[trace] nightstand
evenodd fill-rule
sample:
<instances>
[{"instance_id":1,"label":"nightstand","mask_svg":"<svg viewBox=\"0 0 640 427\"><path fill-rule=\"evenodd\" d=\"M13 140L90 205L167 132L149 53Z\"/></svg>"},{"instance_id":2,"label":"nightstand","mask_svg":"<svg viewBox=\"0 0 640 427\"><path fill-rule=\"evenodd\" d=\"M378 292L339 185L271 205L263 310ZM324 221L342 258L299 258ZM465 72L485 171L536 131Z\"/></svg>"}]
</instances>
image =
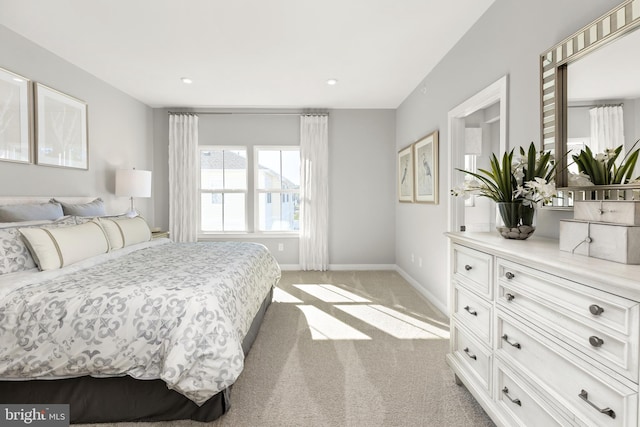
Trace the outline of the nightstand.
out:
<instances>
[{"instance_id":1,"label":"nightstand","mask_svg":"<svg viewBox=\"0 0 640 427\"><path fill-rule=\"evenodd\" d=\"M163 238L168 238L169 236L169 231L153 231L152 234L152 239Z\"/></svg>"}]
</instances>

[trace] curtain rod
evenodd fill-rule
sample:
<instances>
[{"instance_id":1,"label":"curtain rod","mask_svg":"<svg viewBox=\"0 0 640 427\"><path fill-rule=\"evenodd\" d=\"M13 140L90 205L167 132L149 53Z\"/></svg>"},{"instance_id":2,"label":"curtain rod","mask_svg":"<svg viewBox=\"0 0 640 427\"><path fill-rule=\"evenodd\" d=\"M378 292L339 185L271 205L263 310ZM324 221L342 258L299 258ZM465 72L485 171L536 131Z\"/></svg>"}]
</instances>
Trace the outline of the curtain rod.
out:
<instances>
[{"instance_id":1,"label":"curtain rod","mask_svg":"<svg viewBox=\"0 0 640 427\"><path fill-rule=\"evenodd\" d=\"M286 116L290 115L301 116L308 116L312 115L319 116L328 116L330 113L312 113L308 112L296 113L284 113L252 112L223 112L191 111L180 112L172 111L168 111L168 114L187 114L210 115L269 115L280 116L278 115Z\"/></svg>"},{"instance_id":2,"label":"curtain rod","mask_svg":"<svg viewBox=\"0 0 640 427\"><path fill-rule=\"evenodd\" d=\"M566 107L568 108L590 108L599 107L618 106L624 106L624 103L620 103L618 104L601 104L581 105L570 105Z\"/></svg>"}]
</instances>

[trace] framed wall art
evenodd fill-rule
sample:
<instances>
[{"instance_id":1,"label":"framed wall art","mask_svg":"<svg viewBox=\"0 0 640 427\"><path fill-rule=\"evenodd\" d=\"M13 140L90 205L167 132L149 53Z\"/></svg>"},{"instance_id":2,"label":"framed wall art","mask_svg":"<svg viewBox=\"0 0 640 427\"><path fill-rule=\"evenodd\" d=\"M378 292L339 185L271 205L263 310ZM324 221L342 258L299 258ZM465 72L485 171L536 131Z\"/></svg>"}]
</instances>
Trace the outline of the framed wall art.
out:
<instances>
[{"instance_id":1,"label":"framed wall art","mask_svg":"<svg viewBox=\"0 0 640 427\"><path fill-rule=\"evenodd\" d=\"M399 151L398 156L398 198L400 202L414 202L414 185L413 162L413 145L411 145Z\"/></svg>"},{"instance_id":2,"label":"framed wall art","mask_svg":"<svg viewBox=\"0 0 640 427\"><path fill-rule=\"evenodd\" d=\"M413 169L414 173L415 191L415 201L421 203L429 203L438 204L438 131L434 131L414 143L414 165Z\"/></svg>"},{"instance_id":3,"label":"framed wall art","mask_svg":"<svg viewBox=\"0 0 640 427\"><path fill-rule=\"evenodd\" d=\"M31 149L32 143L31 128L31 84L29 79L4 69L0 68L0 160L27 163L31 163Z\"/></svg>"},{"instance_id":4,"label":"framed wall art","mask_svg":"<svg viewBox=\"0 0 640 427\"><path fill-rule=\"evenodd\" d=\"M87 103L41 84L37 82L35 86L36 112L36 161L38 165L43 165L83 169L88 169L87 108Z\"/></svg>"}]
</instances>

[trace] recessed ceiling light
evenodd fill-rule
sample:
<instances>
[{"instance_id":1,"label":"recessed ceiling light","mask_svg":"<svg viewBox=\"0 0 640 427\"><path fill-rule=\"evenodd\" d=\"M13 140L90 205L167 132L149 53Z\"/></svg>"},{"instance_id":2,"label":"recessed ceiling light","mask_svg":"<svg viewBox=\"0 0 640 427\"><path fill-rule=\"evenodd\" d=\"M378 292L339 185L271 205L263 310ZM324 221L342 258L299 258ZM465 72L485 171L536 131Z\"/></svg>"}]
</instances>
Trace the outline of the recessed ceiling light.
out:
<instances>
[{"instance_id":1,"label":"recessed ceiling light","mask_svg":"<svg viewBox=\"0 0 640 427\"><path fill-rule=\"evenodd\" d=\"M328 79L327 82L328 85L336 85L338 82L338 80L333 78L332 79Z\"/></svg>"},{"instance_id":2,"label":"recessed ceiling light","mask_svg":"<svg viewBox=\"0 0 640 427\"><path fill-rule=\"evenodd\" d=\"M182 77L181 80L184 84L190 84L194 81L193 80L187 77Z\"/></svg>"}]
</instances>

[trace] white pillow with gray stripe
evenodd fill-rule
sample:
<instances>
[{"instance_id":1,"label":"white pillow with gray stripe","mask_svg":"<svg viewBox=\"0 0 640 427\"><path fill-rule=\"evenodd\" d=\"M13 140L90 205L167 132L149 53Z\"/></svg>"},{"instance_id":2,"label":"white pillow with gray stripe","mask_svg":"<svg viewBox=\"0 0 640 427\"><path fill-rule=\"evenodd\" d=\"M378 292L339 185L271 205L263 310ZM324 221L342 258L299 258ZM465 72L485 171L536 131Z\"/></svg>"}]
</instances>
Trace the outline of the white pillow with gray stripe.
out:
<instances>
[{"instance_id":1,"label":"white pillow with gray stripe","mask_svg":"<svg viewBox=\"0 0 640 427\"><path fill-rule=\"evenodd\" d=\"M109 241L110 246L112 250L120 249L135 244L145 242L151 240L151 232L149 226L143 218L138 216L133 218L110 219L106 218L97 219L104 229Z\"/></svg>"},{"instance_id":2,"label":"white pillow with gray stripe","mask_svg":"<svg viewBox=\"0 0 640 427\"><path fill-rule=\"evenodd\" d=\"M28 247L39 269L43 271L57 269L97 255L109 252L109 243L103 229L100 224L95 221L91 221L81 225L51 229L39 228L20 228L20 232L25 239Z\"/></svg>"}]
</instances>

